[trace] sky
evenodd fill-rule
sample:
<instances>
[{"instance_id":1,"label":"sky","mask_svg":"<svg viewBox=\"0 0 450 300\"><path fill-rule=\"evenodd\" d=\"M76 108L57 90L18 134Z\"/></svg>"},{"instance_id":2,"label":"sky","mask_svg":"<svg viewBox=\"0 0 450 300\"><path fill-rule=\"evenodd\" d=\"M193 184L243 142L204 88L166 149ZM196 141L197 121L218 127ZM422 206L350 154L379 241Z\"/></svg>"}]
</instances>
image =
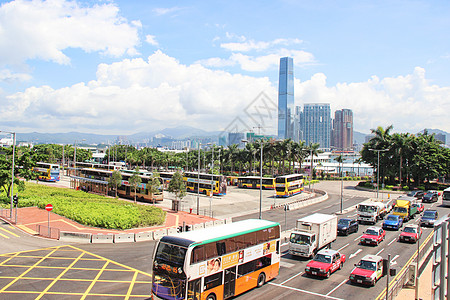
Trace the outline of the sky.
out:
<instances>
[{"instance_id":1,"label":"sky","mask_svg":"<svg viewBox=\"0 0 450 300\"><path fill-rule=\"evenodd\" d=\"M354 130L365 133L380 126L393 125L394 131L415 133L426 128L450 131L450 1L352 0L218 1L147 1L131 0L109 1L18 0L0 2L0 131L55 133L78 131L88 133L125 135L179 126L190 126L209 131L230 130L239 126L276 135L279 59L288 55L294 59L295 105L302 107L306 103L330 103L333 117L335 109L352 109L354 118Z\"/></svg>"}]
</instances>

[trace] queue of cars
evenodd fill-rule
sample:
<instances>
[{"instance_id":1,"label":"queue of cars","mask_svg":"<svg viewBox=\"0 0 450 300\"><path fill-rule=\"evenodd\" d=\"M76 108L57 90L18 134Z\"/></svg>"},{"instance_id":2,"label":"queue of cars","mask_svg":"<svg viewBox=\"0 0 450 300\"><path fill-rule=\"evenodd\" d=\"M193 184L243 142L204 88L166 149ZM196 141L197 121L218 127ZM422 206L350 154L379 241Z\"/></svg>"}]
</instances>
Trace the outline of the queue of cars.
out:
<instances>
[{"instance_id":1,"label":"queue of cars","mask_svg":"<svg viewBox=\"0 0 450 300\"><path fill-rule=\"evenodd\" d=\"M416 200L411 200L410 208L412 215L420 214L419 225L415 224L405 224L404 222L414 217L408 215L405 219L402 215L392 213L386 216L382 223L381 227L375 226L368 227L360 238L360 244L378 246L386 237L386 230L399 230L403 227L397 241L407 243L417 243L423 233L422 226L433 226L438 217L438 211L431 209L425 210L424 204L417 201L422 198L422 202L426 202L430 199L435 202L440 195L435 191L413 191L408 194L409 198L418 199ZM374 286L379 279L384 276L386 272L382 257L377 255L365 255L355 266L349 276L350 283ZM328 249L324 250L320 250L306 266L305 273L311 276L315 276L328 278L336 271L342 268L346 260L345 255L335 250ZM337 223L337 235L348 235L358 231L359 227L359 220L351 218L340 218ZM399 198L405 202L407 198Z\"/></svg>"}]
</instances>

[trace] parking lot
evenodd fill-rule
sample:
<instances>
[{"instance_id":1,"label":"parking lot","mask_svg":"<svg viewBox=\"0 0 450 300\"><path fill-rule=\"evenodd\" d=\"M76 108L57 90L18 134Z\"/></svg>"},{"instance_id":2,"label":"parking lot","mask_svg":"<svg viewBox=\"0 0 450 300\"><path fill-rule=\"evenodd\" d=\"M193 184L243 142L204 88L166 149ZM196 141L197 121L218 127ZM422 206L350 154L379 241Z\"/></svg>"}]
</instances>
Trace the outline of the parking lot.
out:
<instances>
[{"instance_id":1,"label":"parking lot","mask_svg":"<svg viewBox=\"0 0 450 300\"><path fill-rule=\"evenodd\" d=\"M151 286L151 275L147 273L100 256L70 245L66 245L35 250L11 253L0 255L0 294L2 299L111 299L115 298L122 299L147 299Z\"/></svg>"}]
</instances>

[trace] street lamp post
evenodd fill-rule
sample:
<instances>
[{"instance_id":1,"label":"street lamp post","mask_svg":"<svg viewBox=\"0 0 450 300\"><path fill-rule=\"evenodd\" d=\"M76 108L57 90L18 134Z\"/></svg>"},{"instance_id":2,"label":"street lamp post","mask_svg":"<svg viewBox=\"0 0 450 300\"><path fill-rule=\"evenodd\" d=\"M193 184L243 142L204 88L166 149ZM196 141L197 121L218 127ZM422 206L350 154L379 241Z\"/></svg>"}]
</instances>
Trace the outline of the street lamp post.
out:
<instances>
[{"instance_id":1,"label":"street lamp post","mask_svg":"<svg viewBox=\"0 0 450 300\"><path fill-rule=\"evenodd\" d=\"M8 133L13 135L13 147L12 166L11 185L11 194L10 209L10 217L12 221L13 203L14 185L14 177L15 159L15 148L16 134L15 132L1 131L0 132Z\"/></svg>"},{"instance_id":2,"label":"street lamp post","mask_svg":"<svg viewBox=\"0 0 450 300\"><path fill-rule=\"evenodd\" d=\"M377 152L378 159L377 170L377 198L379 198L379 173L380 157L380 152L384 152L389 150L387 149L370 149L368 150Z\"/></svg>"}]
</instances>

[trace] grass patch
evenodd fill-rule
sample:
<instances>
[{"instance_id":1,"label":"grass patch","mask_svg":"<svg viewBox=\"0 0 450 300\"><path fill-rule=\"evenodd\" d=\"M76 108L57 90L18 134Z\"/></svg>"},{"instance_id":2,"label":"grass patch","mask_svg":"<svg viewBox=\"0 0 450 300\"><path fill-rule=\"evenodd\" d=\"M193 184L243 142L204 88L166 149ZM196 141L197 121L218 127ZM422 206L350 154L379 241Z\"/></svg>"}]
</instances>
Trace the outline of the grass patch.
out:
<instances>
[{"instance_id":1,"label":"grass patch","mask_svg":"<svg viewBox=\"0 0 450 300\"><path fill-rule=\"evenodd\" d=\"M52 204L54 213L68 218L84 225L110 229L127 229L141 227L160 225L164 223L166 214L162 209L152 206L131 203L120 200L99 195L91 194L81 191L70 189L45 186L27 182L25 190L20 193L19 198L19 207L29 207L36 206L44 210L46 204ZM0 196L0 202L6 204L10 203L10 199L3 193Z\"/></svg>"}]
</instances>

